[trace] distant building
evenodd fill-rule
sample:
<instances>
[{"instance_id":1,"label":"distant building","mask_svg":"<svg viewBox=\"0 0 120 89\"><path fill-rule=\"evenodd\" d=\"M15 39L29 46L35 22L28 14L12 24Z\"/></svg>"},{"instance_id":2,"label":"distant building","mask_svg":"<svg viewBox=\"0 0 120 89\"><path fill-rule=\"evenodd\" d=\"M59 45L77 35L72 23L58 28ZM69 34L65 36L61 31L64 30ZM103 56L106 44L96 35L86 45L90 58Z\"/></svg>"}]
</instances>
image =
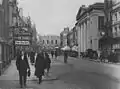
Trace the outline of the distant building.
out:
<instances>
[{"instance_id":1,"label":"distant building","mask_svg":"<svg viewBox=\"0 0 120 89\"><path fill-rule=\"evenodd\" d=\"M67 27L63 29L65 30L60 33L60 37L61 43L60 42L61 46L62 47L63 47L67 45L68 45L68 40L67 36L68 38L69 28Z\"/></svg>"},{"instance_id":2,"label":"distant building","mask_svg":"<svg viewBox=\"0 0 120 89\"><path fill-rule=\"evenodd\" d=\"M77 39L77 33L76 26L74 26L69 32L67 36L68 36L68 45L71 47L78 44Z\"/></svg>"},{"instance_id":3,"label":"distant building","mask_svg":"<svg viewBox=\"0 0 120 89\"><path fill-rule=\"evenodd\" d=\"M60 37L56 35L43 35L45 36L41 36L43 46L47 49L54 49L55 47L59 47L60 45Z\"/></svg>"}]
</instances>

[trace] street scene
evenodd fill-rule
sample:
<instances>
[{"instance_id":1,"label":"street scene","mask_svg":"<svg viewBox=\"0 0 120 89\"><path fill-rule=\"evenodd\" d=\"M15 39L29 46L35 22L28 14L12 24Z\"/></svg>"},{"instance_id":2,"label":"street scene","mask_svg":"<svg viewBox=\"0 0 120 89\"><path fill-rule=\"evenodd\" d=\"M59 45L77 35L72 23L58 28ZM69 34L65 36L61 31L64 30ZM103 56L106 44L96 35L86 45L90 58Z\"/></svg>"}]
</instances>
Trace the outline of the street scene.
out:
<instances>
[{"instance_id":1,"label":"street scene","mask_svg":"<svg viewBox=\"0 0 120 89\"><path fill-rule=\"evenodd\" d=\"M43 0L0 0L0 89L120 89L120 0L88 0L70 0L68 3L68 0L53 0L49 1Z\"/></svg>"}]
</instances>

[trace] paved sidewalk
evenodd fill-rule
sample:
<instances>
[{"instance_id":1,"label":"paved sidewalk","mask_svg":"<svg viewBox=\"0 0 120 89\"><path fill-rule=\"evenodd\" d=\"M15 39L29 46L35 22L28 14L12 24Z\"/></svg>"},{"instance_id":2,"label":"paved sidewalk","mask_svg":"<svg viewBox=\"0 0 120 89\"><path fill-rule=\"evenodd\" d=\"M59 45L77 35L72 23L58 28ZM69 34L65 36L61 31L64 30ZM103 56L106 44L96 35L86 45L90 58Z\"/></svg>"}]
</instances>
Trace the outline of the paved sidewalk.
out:
<instances>
[{"instance_id":1,"label":"paved sidewalk","mask_svg":"<svg viewBox=\"0 0 120 89\"><path fill-rule=\"evenodd\" d=\"M0 80L18 80L19 76L18 78L18 71L15 64L17 62L14 60L12 60L10 65L9 66L0 77Z\"/></svg>"},{"instance_id":2,"label":"paved sidewalk","mask_svg":"<svg viewBox=\"0 0 120 89\"><path fill-rule=\"evenodd\" d=\"M27 87L26 89L28 88L33 89L85 89L87 88L82 88L78 86L75 84L67 83L58 79L55 79L60 75L61 75L70 71L70 70L69 66L65 65L65 64L60 62L52 61L52 67L50 71L50 77L43 77L43 81L39 86L38 82L37 84L38 80L34 75L34 70L35 72L34 65L33 67L30 63L31 72L31 76L29 78L28 76ZM7 89L13 89L17 88L19 89L20 85L19 87L19 83L18 78L19 80L18 72L16 68L15 62L17 61L13 60L11 64L8 68L4 73L1 77L0 75L0 88Z\"/></svg>"}]
</instances>

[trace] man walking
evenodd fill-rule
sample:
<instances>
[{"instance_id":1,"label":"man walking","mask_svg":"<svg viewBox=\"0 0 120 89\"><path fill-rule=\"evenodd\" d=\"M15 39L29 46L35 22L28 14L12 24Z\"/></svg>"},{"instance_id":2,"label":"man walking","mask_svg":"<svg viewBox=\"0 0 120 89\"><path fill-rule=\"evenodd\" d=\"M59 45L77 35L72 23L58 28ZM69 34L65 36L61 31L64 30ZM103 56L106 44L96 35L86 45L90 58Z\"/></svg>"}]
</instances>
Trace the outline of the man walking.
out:
<instances>
[{"instance_id":1,"label":"man walking","mask_svg":"<svg viewBox=\"0 0 120 89\"><path fill-rule=\"evenodd\" d=\"M57 59L58 53L57 55L57 51L55 51L55 59Z\"/></svg>"},{"instance_id":2,"label":"man walking","mask_svg":"<svg viewBox=\"0 0 120 89\"><path fill-rule=\"evenodd\" d=\"M54 51L51 51L51 55L53 59Z\"/></svg>"},{"instance_id":3,"label":"man walking","mask_svg":"<svg viewBox=\"0 0 120 89\"><path fill-rule=\"evenodd\" d=\"M23 88L23 86L26 86L27 70L30 70L29 63L28 62L27 55L23 50L21 53L17 55L17 58L16 63L17 69L19 72L19 77L20 87Z\"/></svg>"},{"instance_id":4,"label":"man walking","mask_svg":"<svg viewBox=\"0 0 120 89\"><path fill-rule=\"evenodd\" d=\"M67 63L68 55L68 53L65 49L64 54L64 63Z\"/></svg>"}]
</instances>

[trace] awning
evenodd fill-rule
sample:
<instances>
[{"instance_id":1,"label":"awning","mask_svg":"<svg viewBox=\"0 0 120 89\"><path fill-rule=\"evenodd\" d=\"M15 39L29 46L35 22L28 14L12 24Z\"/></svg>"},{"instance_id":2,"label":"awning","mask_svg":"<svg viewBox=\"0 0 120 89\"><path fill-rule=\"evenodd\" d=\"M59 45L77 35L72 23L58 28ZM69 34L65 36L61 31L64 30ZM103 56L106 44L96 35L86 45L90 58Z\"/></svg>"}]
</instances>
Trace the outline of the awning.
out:
<instances>
[{"instance_id":1,"label":"awning","mask_svg":"<svg viewBox=\"0 0 120 89\"><path fill-rule=\"evenodd\" d=\"M117 42L117 39L109 36L107 37L102 37L99 41L103 43L113 44Z\"/></svg>"},{"instance_id":2,"label":"awning","mask_svg":"<svg viewBox=\"0 0 120 89\"><path fill-rule=\"evenodd\" d=\"M66 47L61 48L61 50L70 50L70 47L68 46L64 46Z\"/></svg>"},{"instance_id":3,"label":"awning","mask_svg":"<svg viewBox=\"0 0 120 89\"><path fill-rule=\"evenodd\" d=\"M78 51L78 46L73 46L72 49L72 51Z\"/></svg>"}]
</instances>

